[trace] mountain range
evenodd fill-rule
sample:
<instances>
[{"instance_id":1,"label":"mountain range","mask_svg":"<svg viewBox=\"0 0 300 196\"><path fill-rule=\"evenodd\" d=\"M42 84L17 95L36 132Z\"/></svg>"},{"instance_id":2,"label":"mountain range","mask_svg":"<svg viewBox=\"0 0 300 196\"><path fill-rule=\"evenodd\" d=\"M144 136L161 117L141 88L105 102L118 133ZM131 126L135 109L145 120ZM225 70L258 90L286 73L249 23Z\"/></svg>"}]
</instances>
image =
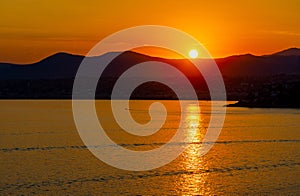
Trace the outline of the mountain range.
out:
<instances>
[{"instance_id":1,"label":"mountain range","mask_svg":"<svg viewBox=\"0 0 300 196\"><path fill-rule=\"evenodd\" d=\"M300 74L300 49L296 48L292 48L269 55L259 56L255 56L251 54L238 55L215 59L216 62L223 76L228 77L246 77L267 76L281 74ZM6 63L0 63L0 80L19 79L53 79L74 78L80 64L85 56L74 55L66 53L57 53L35 63L23 65ZM169 63L175 65L178 69L183 69L184 64L190 63L185 59L166 59L149 56L129 51L121 54L112 62L114 69L107 73L109 77L115 75L120 71L123 71L136 63L150 61L157 61ZM108 57L109 53L96 57L87 57L97 60ZM202 60L204 64L206 60ZM187 71L187 74L192 72Z\"/></svg>"},{"instance_id":2,"label":"mountain range","mask_svg":"<svg viewBox=\"0 0 300 196\"><path fill-rule=\"evenodd\" d=\"M249 97L249 93L253 93L259 89L263 93L265 88L273 88L273 94L285 88L289 88L283 91L296 97L290 93L298 90L300 79L300 49L295 47L269 55L257 56L251 54L237 55L214 59L223 77L228 100L241 100ZM5 63L0 63L0 98L5 99L71 99L74 79L78 69L82 61L85 57L66 53L57 53L35 63L24 65ZM96 62L98 66L103 66L102 62L111 57L117 55L104 70L99 80L95 96L98 99L109 99L113 88L121 74L133 66L139 63L153 61L166 63L176 68L188 78L195 89L199 99L210 99L210 94L205 81L202 75L189 59L169 59L153 57L130 51L120 53L108 53L100 56L90 57L86 58L91 62ZM172 90L165 85L157 82L148 82L135 89L131 98L138 99L176 99L176 96ZM195 59L203 68L207 68L211 60L203 59ZM184 87L179 79L173 78L172 81L179 86ZM154 73L142 73L139 77L143 77L143 74L156 74ZM168 72L166 72L166 77L172 77ZM267 103L269 100L264 99ZM265 96L266 94L259 93ZM283 96L290 96L285 94Z\"/></svg>"}]
</instances>

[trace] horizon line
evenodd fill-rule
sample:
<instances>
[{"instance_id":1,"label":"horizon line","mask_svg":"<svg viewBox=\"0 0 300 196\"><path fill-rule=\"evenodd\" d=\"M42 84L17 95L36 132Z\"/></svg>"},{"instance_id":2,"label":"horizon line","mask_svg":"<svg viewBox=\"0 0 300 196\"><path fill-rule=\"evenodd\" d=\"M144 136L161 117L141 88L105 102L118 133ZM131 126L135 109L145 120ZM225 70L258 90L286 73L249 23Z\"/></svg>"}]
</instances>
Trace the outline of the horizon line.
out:
<instances>
[{"instance_id":1,"label":"horizon line","mask_svg":"<svg viewBox=\"0 0 300 196\"><path fill-rule=\"evenodd\" d=\"M105 53L93 56L89 56L81 54L78 54L67 51L61 51L55 52L40 59L35 61L23 63L11 62L4 62L0 61L0 64L8 64L21 65L25 65L34 64L42 61L58 54L65 54L73 56L77 56L85 58L88 57L98 57L106 55L112 53L119 53L121 54L126 52L130 52L146 56L153 58L157 58L171 60L188 60L193 58L170 58L153 55L143 53L130 50L128 51L112 51ZM200 59L214 59L214 60L218 59L222 59L231 57L240 56L250 55L255 57L259 57L275 55L278 53L280 53L289 50L295 49L300 51L300 47L290 47L271 53L267 54L257 55L250 53L246 53L234 54L226 56L218 57L207 58L203 58L199 57L200 58L196 58L193 60ZM292 56L294 55L289 55Z\"/></svg>"}]
</instances>

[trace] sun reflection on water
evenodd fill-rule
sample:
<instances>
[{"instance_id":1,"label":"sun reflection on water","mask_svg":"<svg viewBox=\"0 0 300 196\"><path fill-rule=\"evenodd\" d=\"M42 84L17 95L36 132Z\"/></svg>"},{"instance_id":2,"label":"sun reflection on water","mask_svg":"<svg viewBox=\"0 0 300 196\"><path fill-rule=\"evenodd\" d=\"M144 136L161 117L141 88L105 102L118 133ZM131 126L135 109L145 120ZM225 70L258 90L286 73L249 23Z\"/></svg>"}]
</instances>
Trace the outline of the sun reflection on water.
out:
<instances>
[{"instance_id":1,"label":"sun reflection on water","mask_svg":"<svg viewBox=\"0 0 300 196\"><path fill-rule=\"evenodd\" d=\"M178 193L185 195L200 195L207 194L207 190L204 191L203 187L205 186L207 178L207 174L200 171L204 170L205 165L202 158L199 154L200 143L202 140L205 133L205 129L202 123L202 117L200 111L199 112L196 105L189 105L185 113L185 131L189 144L185 151L182 155L181 166L185 173L180 176L178 183Z\"/></svg>"}]
</instances>

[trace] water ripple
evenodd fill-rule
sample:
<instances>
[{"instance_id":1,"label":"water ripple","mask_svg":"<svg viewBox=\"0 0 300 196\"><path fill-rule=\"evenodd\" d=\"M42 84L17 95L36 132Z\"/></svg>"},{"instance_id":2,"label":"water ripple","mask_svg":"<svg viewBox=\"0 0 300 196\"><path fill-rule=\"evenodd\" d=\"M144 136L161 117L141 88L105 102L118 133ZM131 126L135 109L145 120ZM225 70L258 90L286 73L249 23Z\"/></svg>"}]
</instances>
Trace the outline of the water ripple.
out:
<instances>
[{"instance_id":1,"label":"water ripple","mask_svg":"<svg viewBox=\"0 0 300 196\"><path fill-rule=\"evenodd\" d=\"M136 147L145 146L158 147L163 145L167 143L135 143L133 144L118 144L105 146L103 145L89 146L81 145L83 146L78 145L66 146L56 146L36 147L25 147L5 148L0 148L0 152L5 152L24 151L37 151L35 150L41 151L58 150L77 149L98 148L110 147L114 147L118 145L124 147ZM182 142L173 143L169 143L167 144L171 146L174 145L191 145L210 144L214 144L212 143L219 144L225 144L223 145L230 144L234 144L255 143L299 143L300 141L300 140L238 140L234 141L226 141L206 142L194 142L190 143Z\"/></svg>"},{"instance_id":2,"label":"water ripple","mask_svg":"<svg viewBox=\"0 0 300 196\"><path fill-rule=\"evenodd\" d=\"M89 178L82 178L63 180L57 179L45 181L37 182L20 183L12 184L4 184L0 185L0 191L6 191L9 189L28 189L34 187L45 187L54 185L55 186L61 186L74 184L79 183L101 182L105 182L117 180L117 181L124 180L129 180L144 179L151 178L159 176L163 177L166 176L189 175L194 175L206 173L230 173L234 171L248 171L246 170L254 171L258 171L266 169L272 169L282 167L291 167L300 166L300 162L292 162L288 163L265 164L250 166L234 166L223 168L215 168L201 169L190 171L183 170L173 171L152 171L140 174L136 173L132 173L128 174L112 176L110 175L104 176L100 176L102 177L97 176Z\"/></svg>"}]
</instances>

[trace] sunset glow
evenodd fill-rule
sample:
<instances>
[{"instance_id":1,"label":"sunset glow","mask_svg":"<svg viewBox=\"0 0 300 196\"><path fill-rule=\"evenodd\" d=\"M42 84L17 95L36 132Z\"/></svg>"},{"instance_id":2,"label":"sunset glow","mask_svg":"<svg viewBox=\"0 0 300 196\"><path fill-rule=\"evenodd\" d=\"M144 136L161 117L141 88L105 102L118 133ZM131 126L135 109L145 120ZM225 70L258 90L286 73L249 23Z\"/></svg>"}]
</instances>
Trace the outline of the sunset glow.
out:
<instances>
[{"instance_id":1,"label":"sunset glow","mask_svg":"<svg viewBox=\"0 0 300 196\"><path fill-rule=\"evenodd\" d=\"M212 3L192 0L176 2L170 1L159 1L155 0L150 2L133 0L125 3L121 1L75 1L39 1L35 0L31 1L17 0L13 1L2 1L0 8L0 35L0 45L1 51L0 62L28 63L43 59L45 57L58 52L65 52L84 55L98 42L105 37L124 28L148 24L170 26L187 32L201 42L210 52L213 57L223 57L235 54L251 53L258 55L267 54L300 45L300 25L299 1L295 0L287 1L262 1L256 0L247 2L234 0L228 1L219 1Z\"/></svg>"},{"instance_id":2,"label":"sunset glow","mask_svg":"<svg viewBox=\"0 0 300 196\"><path fill-rule=\"evenodd\" d=\"M300 195L300 44L300 0L278 1L254 0L250 1L230 0L201 1L197 0L176 1L172 0L111 0L0 0L0 156L1 164L0 195L211 195Z\"/></svg>"}]
</instances>

